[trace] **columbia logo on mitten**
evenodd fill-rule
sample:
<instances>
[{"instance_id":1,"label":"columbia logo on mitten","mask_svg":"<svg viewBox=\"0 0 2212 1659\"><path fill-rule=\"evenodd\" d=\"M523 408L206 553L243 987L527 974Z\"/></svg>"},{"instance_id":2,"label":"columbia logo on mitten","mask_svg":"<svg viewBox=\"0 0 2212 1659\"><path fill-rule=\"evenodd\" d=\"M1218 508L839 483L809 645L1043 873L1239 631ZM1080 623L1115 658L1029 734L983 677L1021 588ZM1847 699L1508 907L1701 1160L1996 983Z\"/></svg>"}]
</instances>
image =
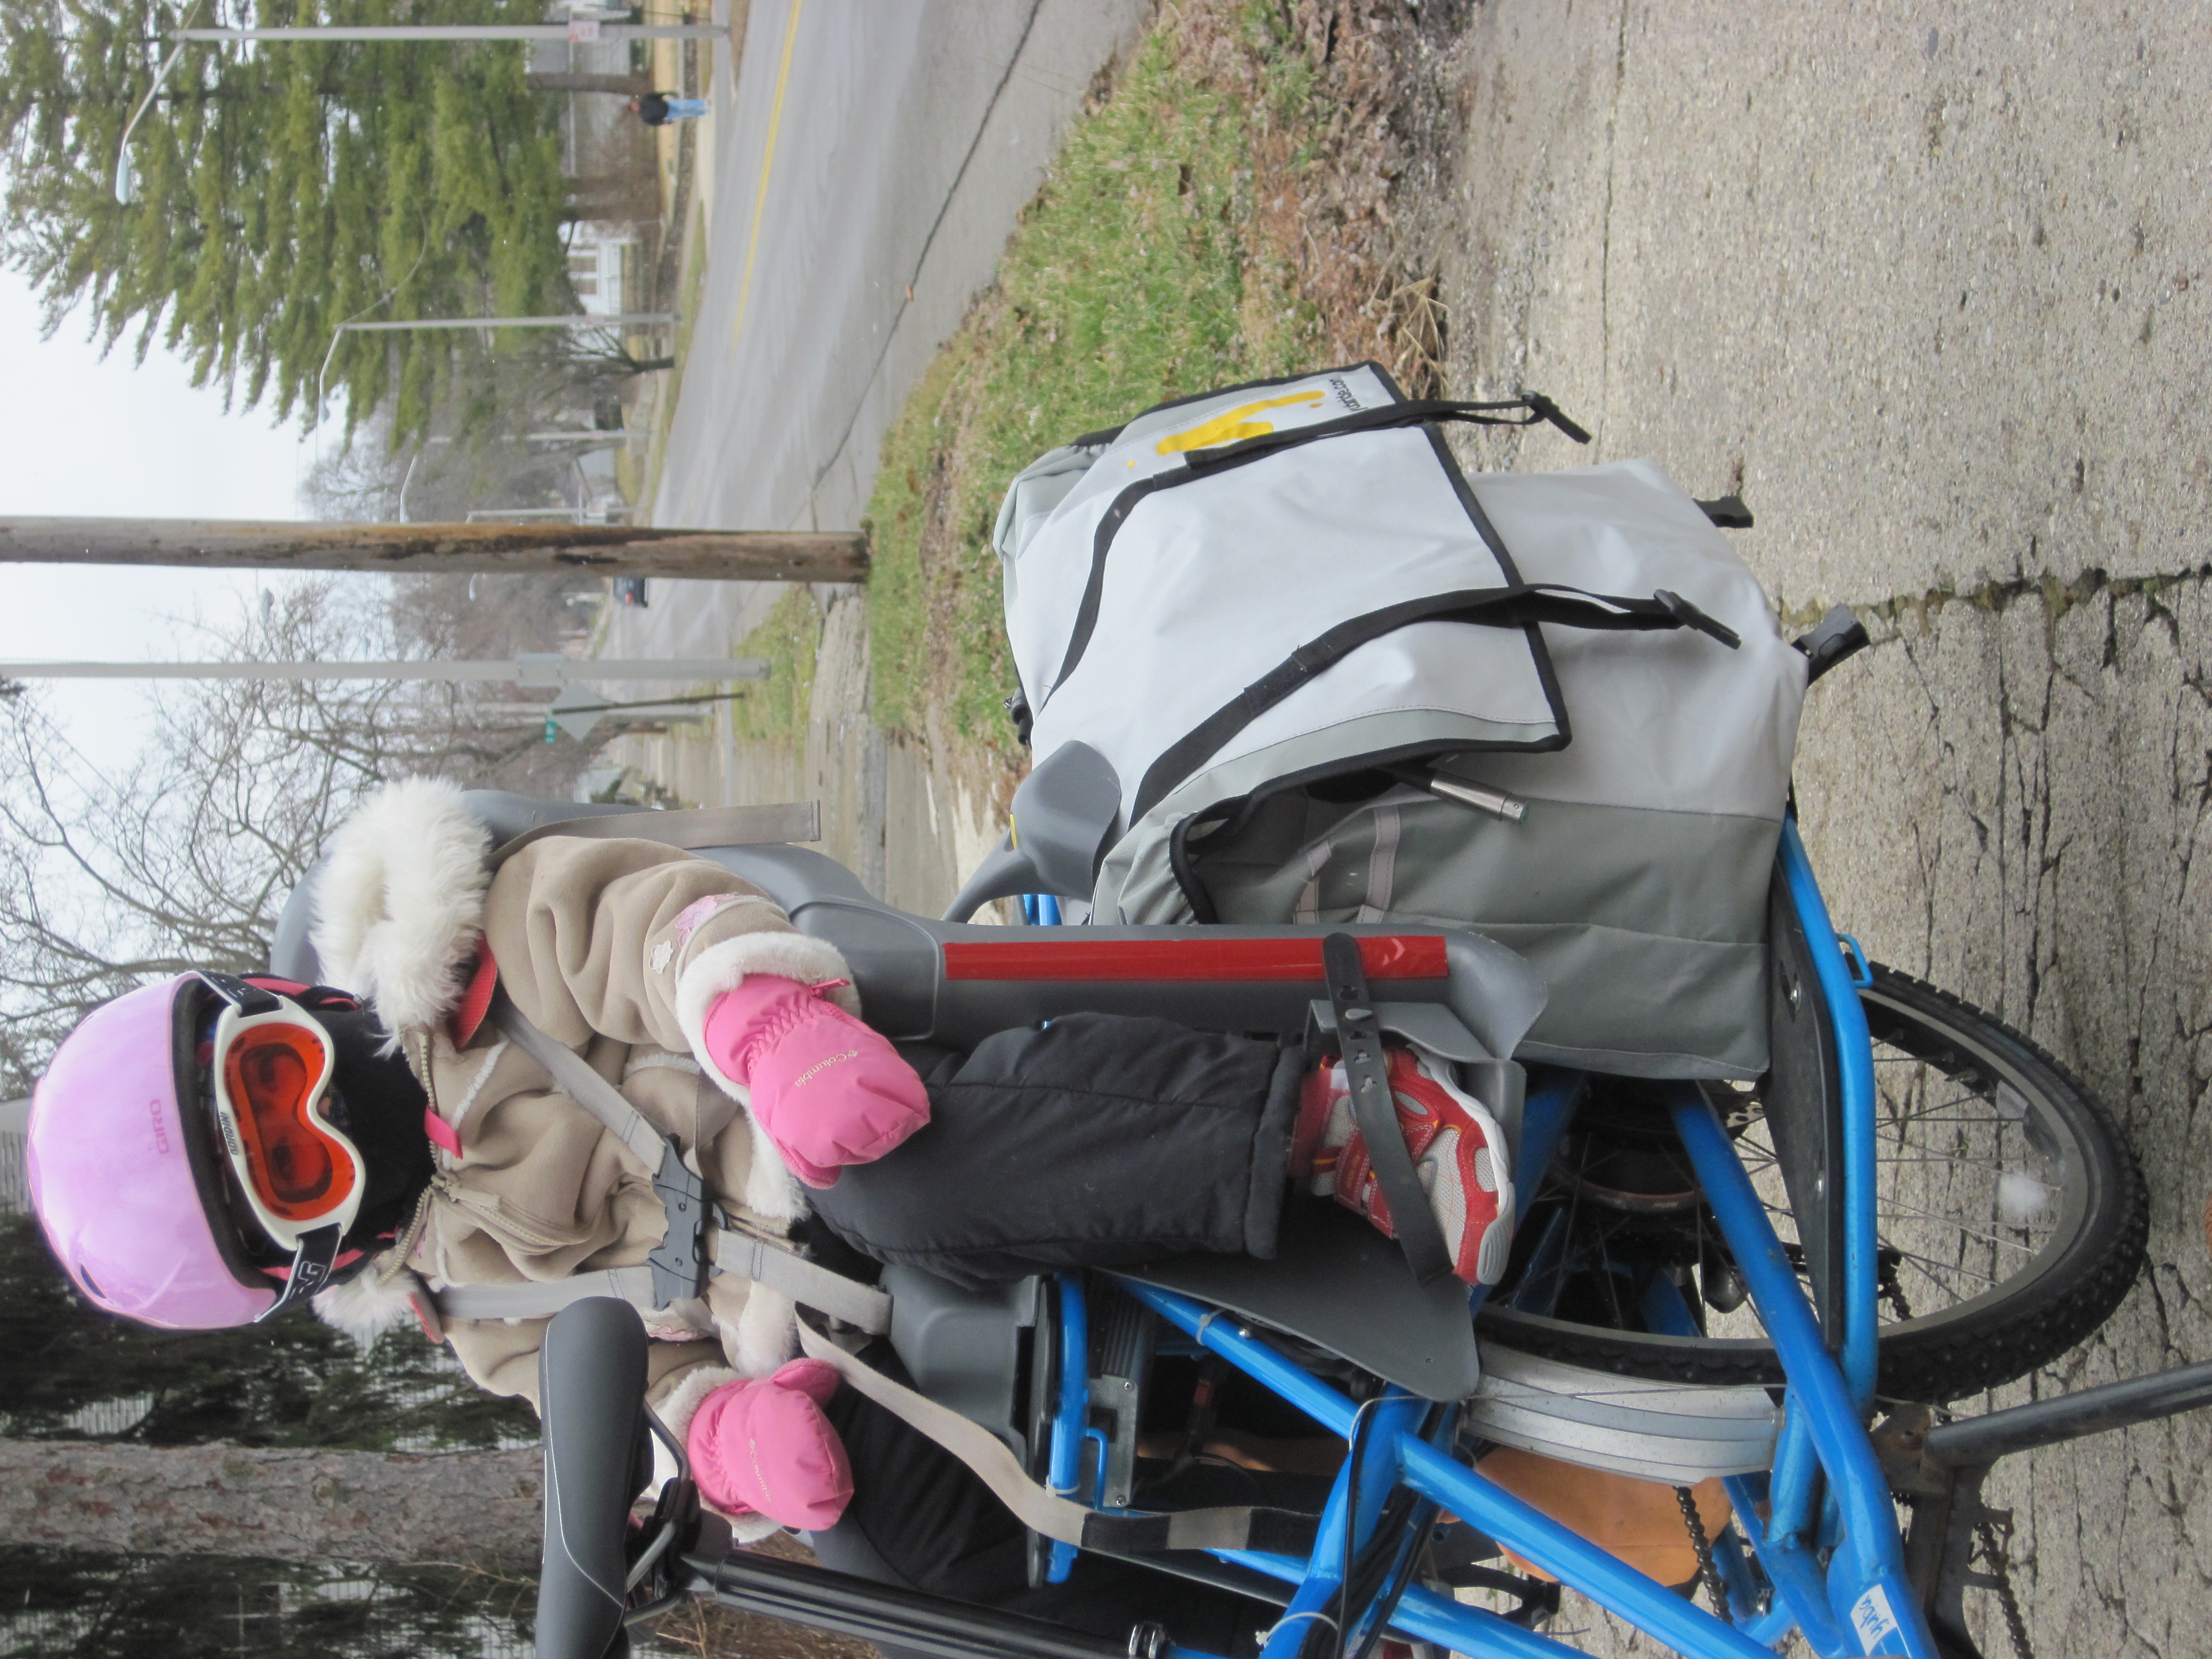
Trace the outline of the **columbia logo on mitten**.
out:
<instances>
[{"instance_id":1,"label":"columbia logo on mitten","mask_svg":"<svg viewBox=\"0 0 2212 1659\"><path fill-rule=\"evenodd\" d=\"M804 1086L821 1073L832 1066L860 1057L860 1050L854 1049L825 1058L791 1081L791 1087Z\"/></svg>"}]
</instances>

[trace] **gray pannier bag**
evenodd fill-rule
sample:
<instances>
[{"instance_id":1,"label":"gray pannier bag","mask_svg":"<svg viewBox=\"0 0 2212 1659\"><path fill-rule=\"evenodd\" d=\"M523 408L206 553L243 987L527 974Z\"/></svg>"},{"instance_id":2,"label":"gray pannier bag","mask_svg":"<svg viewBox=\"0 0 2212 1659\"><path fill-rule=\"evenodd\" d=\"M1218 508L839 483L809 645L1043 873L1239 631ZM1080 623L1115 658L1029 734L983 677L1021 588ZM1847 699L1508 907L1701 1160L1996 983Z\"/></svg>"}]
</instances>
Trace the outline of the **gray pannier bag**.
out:
<instances>
[{"instance_id":1,"label":"gray pannier bag","mask_svg":"<svg viewBox=\"0 0 2212 1659\"><path fill-rule=\"evenodd\" d=\"M1164 407L1046 455L1013 482L997 523L1007 629L1036 767L1015 804L1014 846L1026 814L1042 830L1048 782L1081 771L1115 811L1085 836L1089 893L1057 880L1101 924L1425 921L1471 927L1522 953L1546 976L1552 997L1519 1055L1638 1076L1755 1079L1766 1066L1766 905L1807 672L1752 574L1699 507L1645 459L1551 474L1463 476L1440 434L1443 420L1575 427L1540 397L1501 406L1408 402L1374 364L1229 390Z\"/></svg>"}]
</instances>

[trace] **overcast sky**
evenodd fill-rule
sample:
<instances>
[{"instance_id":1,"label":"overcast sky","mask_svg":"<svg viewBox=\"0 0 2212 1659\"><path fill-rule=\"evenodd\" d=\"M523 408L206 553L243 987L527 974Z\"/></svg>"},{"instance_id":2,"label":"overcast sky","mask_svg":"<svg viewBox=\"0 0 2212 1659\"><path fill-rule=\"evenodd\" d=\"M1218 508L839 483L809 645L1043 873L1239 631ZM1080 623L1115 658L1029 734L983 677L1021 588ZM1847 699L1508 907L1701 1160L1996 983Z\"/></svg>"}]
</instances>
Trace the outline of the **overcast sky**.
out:
<instances>
[{"instance_id":1,"label":"overcast sky","mask_svg":"<svg viewBox=\"0 0 2212 1659\"><path fill-rule=\"evenodd\" d=\"M0 270L0 360L8 368L0 404L0 517L44 515L289 519L302 517L296 490L314 458L313 442L297 443L293 428L274 428L265 409L225 415L220 389L193 390L186 365L156 349L135 368L127 338L103 362L81 314L66 319L52 340L40 340L38 301L16 273ZM197 654L179 622L228 613L239 592L252 593L260 580L247 573L189 573L163 568L0 564L0 660L40 659L138 659ZM73 738L103 763L131 752L143 723L143 684L80 681L54 686Z\"/></svg>"}]
</instances>

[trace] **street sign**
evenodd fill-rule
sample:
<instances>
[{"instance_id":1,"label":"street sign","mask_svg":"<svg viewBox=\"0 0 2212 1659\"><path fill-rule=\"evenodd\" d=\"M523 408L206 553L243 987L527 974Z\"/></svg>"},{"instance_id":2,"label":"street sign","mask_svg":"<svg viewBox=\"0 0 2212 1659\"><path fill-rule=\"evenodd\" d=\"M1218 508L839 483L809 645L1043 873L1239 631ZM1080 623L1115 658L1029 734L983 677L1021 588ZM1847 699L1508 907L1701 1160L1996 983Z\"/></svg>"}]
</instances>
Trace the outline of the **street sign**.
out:
<instances>
[{"instance_id":1,"label":"street sign","mask_svg":"<svg viewBox=\"0 0 2212 1659\"><path fill-rule=\"evenodd\" d=\"M556 727L580 743L585 740L605 716L604 696L576 684L565 685L550 704L548 717L548 727Z\"/></svg>"}]
</instances>

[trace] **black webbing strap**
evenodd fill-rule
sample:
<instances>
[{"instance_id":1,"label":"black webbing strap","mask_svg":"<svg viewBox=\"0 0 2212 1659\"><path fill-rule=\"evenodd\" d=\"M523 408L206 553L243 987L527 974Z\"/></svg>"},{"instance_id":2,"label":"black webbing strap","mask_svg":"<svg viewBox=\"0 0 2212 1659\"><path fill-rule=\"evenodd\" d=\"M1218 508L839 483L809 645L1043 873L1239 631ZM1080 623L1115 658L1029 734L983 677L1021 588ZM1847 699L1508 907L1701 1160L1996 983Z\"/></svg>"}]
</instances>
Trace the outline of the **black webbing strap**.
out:
<instances>
[{"instance_id":1,"label":"black webbing strap","mask_svg":"<svg viewBox=\"0 0 2212 1659\"><path fill-rule=\"evenodd\" d=\"M1188 452L1185 459L1190 472L1203 472L1237 464L1274 450L1340 435L1443 422L1504 427L1525 427L1546 423L1553 425L1578 444L1590 443L1591 435L1540 393L1529 393L1507 401L1480 403L1445 400L1418 400L1382 405L1327 421L1288 428L1209 448Z\"/></svg>"},{"instance_id":2,"label":"black webbing strap","mask_svg":"<svg viewBox=\"0 0 2212 1659\"><path fill-rule=\"evenodd\" d=\"M801 1351L831 1365L849 1386L961 1461L1026 1528L1055 1541L1121 1554L1145 1554L1170 1550L1251 1550L1303 1557L1311 1553L1317 1534L1317 1517L1291 1510L1237 1505L1160 1513L1109 1513L1095 1510L1032 1479L1022 1462L997 1436L971 1419L873 1368L848 1346L832 1340L824 1322L802 1310L798 1323Z\"/></svg>"},{"instance_id":3,"label":"black webbing strap","mask_svg":"<svg viewBox=\"0 0 2212 1659\"><path fill-rule=\"evenodd\" d=\"M1452 1271L1453 1258L1416 1171L1398 1120L1394 1092L1389 1085L1380 1025L1369 996L1357 938L1342 933L1329 934L1323 941L1324 968L1356 1123L1365 1141L1370 1164L1388 1204L1395 1237L1418 1282L1425 1285Z\"/></svg>"},{"instance_id":4,"label":"black webbing strap","mask_svg":"<svg viewBox=\"0 0 2212 1659\"><path fill-rule=\"evenodd\" d=\"M1544 622L1590 629L1646 631L1691 628L1735 649L1739 635L1671 590L1658 590L1649 599L1598 594L1551 584L1516 584L1496 588L1459 590L1401 602L1339 623L1251 684L1158 756L1139 781L1133 816L1140 818L1254 720L1355 650L1395 630L1422 622L1451 622L1505 628Z\"/></svg>"},{"instance_id":5,"label":"black webbing strap","mask_svg":"<svg viewBox=\"0 0 2212 1659\"><path fill-rule=\"evenodd\" d=\"M1486 425L1519 427L1548 422L1580 444L1590 441L1589 434L1542 395L1532 392L1505 402L1476 403L1431 400L1389 404L1328 421L1305 424L1185 454L1183 468L1165 471L1127 486L1116 496L1094 531L1091 567L1060 666L1042 693L1047 702L1083 659L1094 632L1102 599L1105 566L1113 542L1135 507L1150 495L1226 468L1245 464L1278 450L1346 434L1452 421ZM1521 411L1516 419L1506 411Z\"/></svg>"}]
</instances>

